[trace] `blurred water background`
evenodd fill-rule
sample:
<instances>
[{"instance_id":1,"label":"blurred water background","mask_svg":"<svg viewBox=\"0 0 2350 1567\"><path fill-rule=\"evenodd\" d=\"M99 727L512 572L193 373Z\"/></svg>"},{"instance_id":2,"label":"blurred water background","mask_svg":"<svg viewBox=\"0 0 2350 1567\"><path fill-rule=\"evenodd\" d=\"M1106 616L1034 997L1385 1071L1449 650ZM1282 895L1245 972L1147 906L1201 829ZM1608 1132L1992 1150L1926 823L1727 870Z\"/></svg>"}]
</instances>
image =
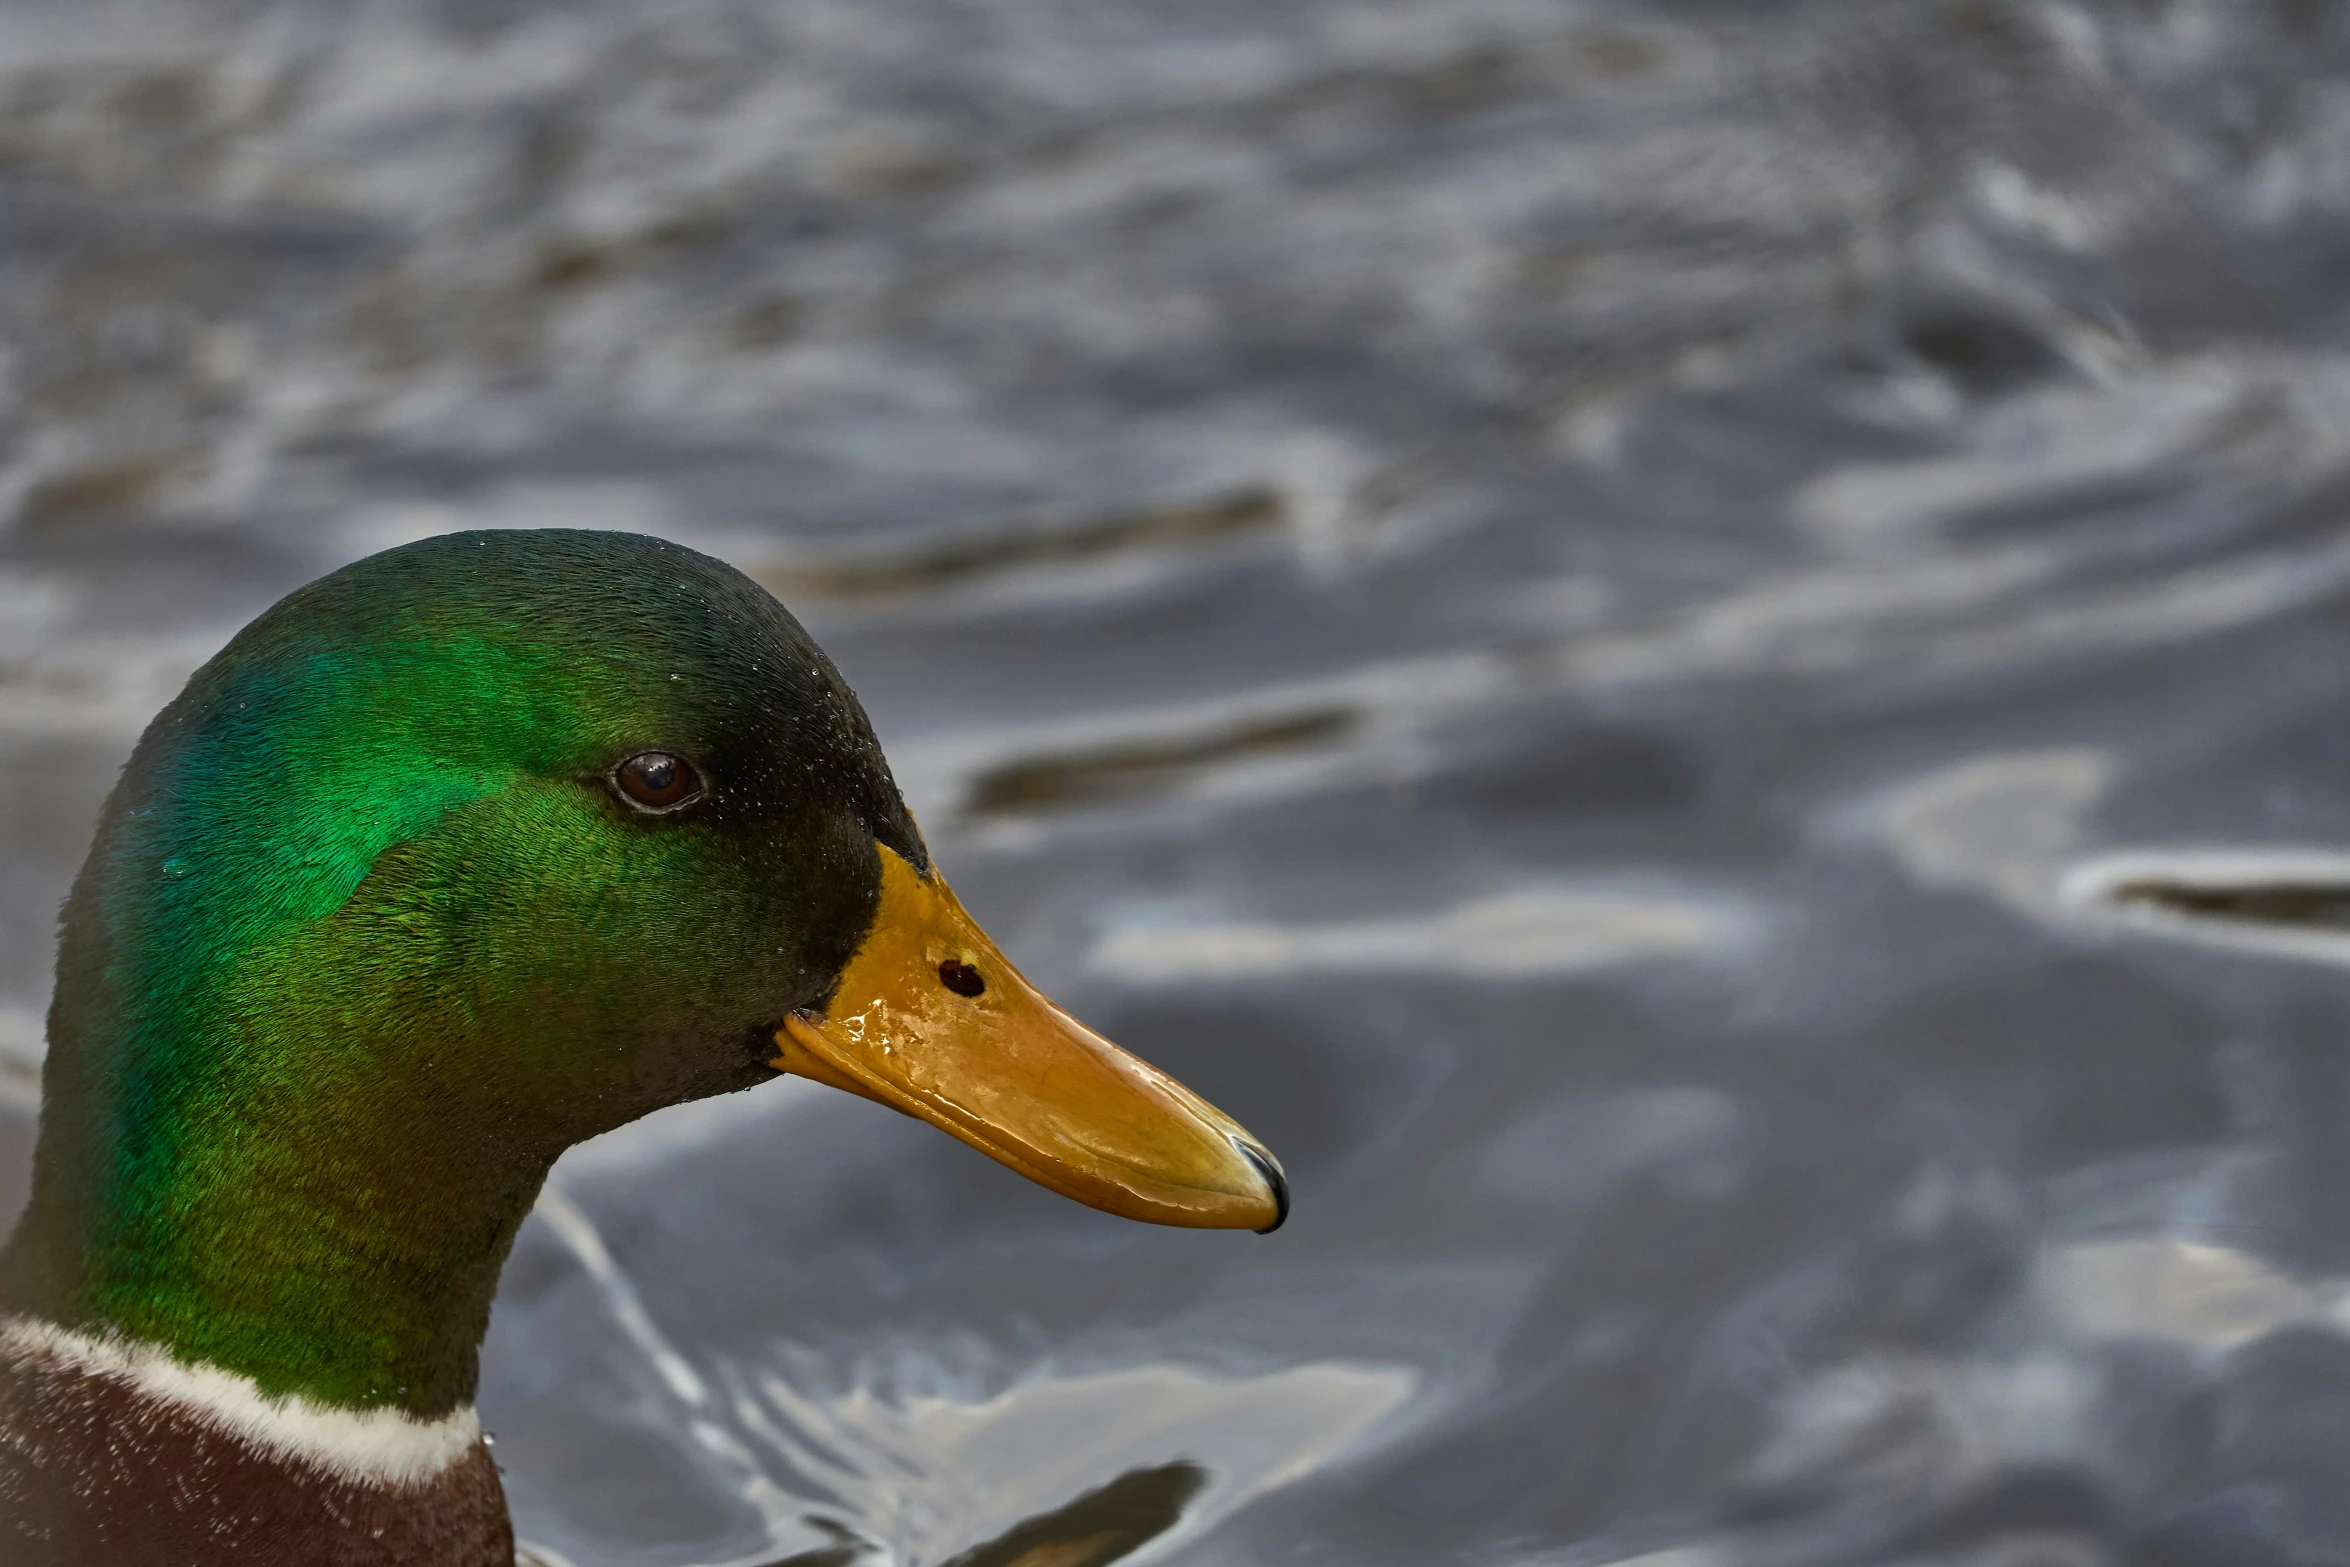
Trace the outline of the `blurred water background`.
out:
<instances>
[{"instance_id":1,"label":"blurred water background","mask_svg":"<svg viewBox=\"0 0 2350 1567\"><path fill-rule=\"evenodd\" d=\"M1185 1562L1199 1565L2259 1567L2350 1562L2350 9L2321 0L665 0L9 1L0 44L0 1211L22 1200L56 907L131 739L195 664L283 590L375 548L456 527L561 524L655 531L739 563L795 607L861 691L931 841L971 907L1048 991L1238 1115L1288 1161L1297 1216L1271 1240L1132 1227L1071 1205L878 1108L796 1083L656 1117L567 1158L505 1275L481 1400L525 1534L573 1565Z\"/></svg>"}]
</instances>

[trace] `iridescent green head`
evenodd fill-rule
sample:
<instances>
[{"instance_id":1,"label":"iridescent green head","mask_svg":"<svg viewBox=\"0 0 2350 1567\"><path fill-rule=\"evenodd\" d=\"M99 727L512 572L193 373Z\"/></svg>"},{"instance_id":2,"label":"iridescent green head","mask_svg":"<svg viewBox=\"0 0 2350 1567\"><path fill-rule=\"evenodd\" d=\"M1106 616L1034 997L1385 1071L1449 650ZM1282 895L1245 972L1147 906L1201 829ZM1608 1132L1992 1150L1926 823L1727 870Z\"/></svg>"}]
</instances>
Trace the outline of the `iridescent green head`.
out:
<instances>
[{"instance_id":1,"label":"iridescent green head","mask_svg":"<svg viewBox=\"0 0 2350 1567\"><path fill-rule=\"evenodd\" d=\"M923 864L924 850L857 701L790 614L741 574L692 551L638 537L553 530L452 535L372 557L296 592L238 635L146 732L112 798L66 912L34 1207L10 1255L9 1294L51 1316L113 1328L345 1401L444 1407L467 1391L493 1279L440 1277L502 1250L551 1160L567 1145L655 1108L772 1078L773 1030L790 1011L820 1001L874 916L876 840ZM384 1270L415 1276L424 1296L471 1295L466 1350L403 1341L443 1333L437 1320L383 1321ZM614 769L649 751L686 758L698 793L685 810L648 811L614 783ZM358 1328L300 1342L304 1316Z\"/></svg>"},{"instance_id":2,"label":"iridescent green head","mask_svg":"<svg viewBox=\"0 0 2350 1567\"><path fill-rule=\"evenodd\" d=\"M469 1399L498 1268L552 1161L566 1146L657 1108L803 1070L914 1112L1096 1205L1178 1223L1263 1219L1265 1182L1159 1149L1121 1159L1226 1203L1146 1212L1062 1169L1093 1146L1019 1140L1040 1080L1025 1052L1063 1023L1011 1017L1022 982L974 929L948 928L944 892L856 699L794 619L745 576L689 550L637 536L543 530L451 535L371 557L294 593L238 635L157 719L134 752L66 908L32 1205L0 1264L0 1305L90 1331L127 1334L324 1402L439 1414ZM953 1103L997 1102L1003 1113L967 1126L862 1066L825 1015L848 971L914 1020L957 1046L956 1069L990 1078ZM1122 1139L1155 1126L1198 1143L1226 1133L1160 1097L1044 1117L1059 1138L1094 1113Z\"/></svg>"}]
</instances>

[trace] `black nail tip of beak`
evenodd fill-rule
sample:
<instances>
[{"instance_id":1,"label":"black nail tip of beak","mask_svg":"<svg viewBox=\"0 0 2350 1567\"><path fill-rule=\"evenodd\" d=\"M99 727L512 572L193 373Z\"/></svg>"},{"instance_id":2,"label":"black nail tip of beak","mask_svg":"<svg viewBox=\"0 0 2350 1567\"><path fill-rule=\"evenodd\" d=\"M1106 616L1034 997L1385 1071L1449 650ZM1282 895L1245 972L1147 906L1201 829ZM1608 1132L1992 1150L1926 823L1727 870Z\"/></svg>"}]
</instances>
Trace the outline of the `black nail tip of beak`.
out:
<instances>
[{"instance_id":1,"label":"black nail tip of beak","mask_svg":"<svg viewBox=\"0 0 2350 1567\"><path fill-rule=\"evenodd\" d=\"M1282 1227L1290 1213L1290 1193L1285 1177L1266 1152L1248 1144L1236 1142L1235 1146L1250 1160L1271 1189L1276 1202L1276 1215L1272 1223L1255 1232L1261 1234L1270 1234Z\"/></svg>"}]
</instances>

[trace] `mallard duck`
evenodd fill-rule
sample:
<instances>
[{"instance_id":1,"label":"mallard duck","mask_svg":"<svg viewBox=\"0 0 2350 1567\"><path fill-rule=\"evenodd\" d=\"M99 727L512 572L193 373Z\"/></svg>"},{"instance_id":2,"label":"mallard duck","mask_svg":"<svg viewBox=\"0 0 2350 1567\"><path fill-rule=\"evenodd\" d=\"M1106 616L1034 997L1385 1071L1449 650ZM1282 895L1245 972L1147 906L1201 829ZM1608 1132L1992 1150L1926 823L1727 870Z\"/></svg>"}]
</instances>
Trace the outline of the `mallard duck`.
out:
<instances>
[{"instance_id":1,"label":"mallard duck","mask_svg":"<svg viewBox=\"0 0 2350 1567\"><path fill-rule=\"evenodd\" d=\"M0 1261L0 1559L10 1563L512 1565L515 1547L499 1479L473 1408L480 1350L501 1265L555 1158L569 1146L660 1108L798 1073L923 1119L1043 1185L1107 1212L1168 1225L1270 1230L1288 1211L1283 1174L1263 1145L1177 1082L1081 1026L1030 985L964 911L931 859L854 694L792 616L745 575L688 549L644 537L556 530L447 535L370 557L295 591L234 637L143 734L65 906L31 1200Z\"/></svg>"}]
</instances>

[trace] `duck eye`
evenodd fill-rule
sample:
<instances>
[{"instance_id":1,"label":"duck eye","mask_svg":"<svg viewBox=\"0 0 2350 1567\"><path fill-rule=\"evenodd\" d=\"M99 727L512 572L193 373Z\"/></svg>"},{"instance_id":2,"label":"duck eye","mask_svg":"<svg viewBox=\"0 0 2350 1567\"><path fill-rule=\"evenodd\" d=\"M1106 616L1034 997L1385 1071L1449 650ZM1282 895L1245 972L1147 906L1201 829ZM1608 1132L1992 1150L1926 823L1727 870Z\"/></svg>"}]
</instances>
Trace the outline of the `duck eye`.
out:
<instances>
[{"instance_id":1,"label":"duck eye","mask_svg":"<svg viewBox=\"0 0 2350 1567\"><path fill-rule=\"evenodd\" d=\"M661 751L648 751L631 757L620 763L611 776L615 787L633 805L650 812L666 812L699 796L702 782L690 764L677 755Z\"/></svg>"},{"instance_id":2,"label":"duck eye","mask_svg":"<svg viewBox=\"0 0 2350 1567\"><path fill-rule=\"evenodd\" d=\"M949 990L966 997L976 997L985 990L985 979L974 966L950 958L939 965L940 980Z\"/></svg>"}]
</instances>

